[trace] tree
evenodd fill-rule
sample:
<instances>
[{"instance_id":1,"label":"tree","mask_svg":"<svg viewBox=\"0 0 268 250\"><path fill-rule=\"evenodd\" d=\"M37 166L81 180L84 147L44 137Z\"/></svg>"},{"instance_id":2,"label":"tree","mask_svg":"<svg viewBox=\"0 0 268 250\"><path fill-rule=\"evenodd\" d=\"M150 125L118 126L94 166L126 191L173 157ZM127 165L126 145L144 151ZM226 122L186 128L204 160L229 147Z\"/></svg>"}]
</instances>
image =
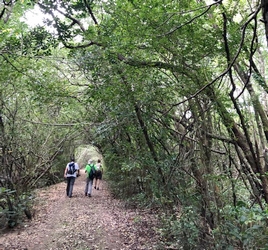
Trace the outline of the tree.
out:
<instances>
[{"instance_id":1,"label":"tree","mask_svg":"<svg viewBox=\"0 0 268 250\"><path fill-rule=\"evenodd\" d=\"M41 27L37 27L28 32L27 26L15 24L20 16L15 10L15 17L8 19L6 23L1 23L4 36L1 42L1 73L0 103L1 109L0 118L0 134L1 142L0 149L1 163L0 180L1 214L6 215L8 225L13 228L19 221L21 212L25 211L27 217L31 219L30 202L34 188L53 183L62 177L64 168L71 155L75 152L76 147L82 143L78 137L79 133L79 118L83 108L79 103L79 93L82 87L76 87L76 65L67 58L65 53L55 49L58 45L57 40ZM4 18L6 11L4 6L2 13ZM78 82L83 83L80 77Z\"/></svg>"},{"instance_id":2,"label":"tree","mask_svg":"<svg viewBox=\"0 0 268 250\"><path fill-rule=\"evenodd\" d=\"M258 213L256 207L265 212L268 199L267 175L267 150L265 145L267 138L267 124L266 103L260 98L266 96L265 68L261 65L267 56L263 52L263 36L266 32L266 1L214 1L210 3L206 1L121 1L37 1L40 9L52 17L46 23L54 28L51 38L45 31L32 33L54 40L56 37L83 74L82 83L76 83L74 90L82 91L79 100L82 104L81 119L86 140L99 148L103 155L111 178L114 182L112 186L122 196L132 196L160 207L172 215L172 222L167 230L167 235L179 238L178 242L186 248L191 248L193 243L206 248L233 246L243 248L246 242L241 235L251 226L241 227L239 219L243 211ZM43 84L41 89L30 83L30 85L46 104L49 99L41 90L54 87ZM29 48L33 48L33 52L38 54L38 46L48 44L37 36ZM256 232L252 231L247 242L256 248L260 243L254 240ZM53 89L52 100L58 93L63 100L66 95L63 87L61 92ZM265 227L265 222L256 220L256 225ZM234 236L234 231L242 232L230 240L229 235ZM264 22L258 20L261 14ZM266 214L262 213L261 218L266 218Z\"/></svg>"}]
</instances>

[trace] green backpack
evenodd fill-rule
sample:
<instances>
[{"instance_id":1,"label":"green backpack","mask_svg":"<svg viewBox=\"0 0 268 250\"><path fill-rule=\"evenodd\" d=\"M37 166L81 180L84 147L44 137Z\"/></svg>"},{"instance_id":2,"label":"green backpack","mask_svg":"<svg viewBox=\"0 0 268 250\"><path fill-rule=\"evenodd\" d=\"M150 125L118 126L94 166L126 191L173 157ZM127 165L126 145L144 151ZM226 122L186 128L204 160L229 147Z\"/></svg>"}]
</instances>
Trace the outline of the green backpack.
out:
<instances>
[{"instance_id":1,"label":"green backpack","mask_svg":"<svg viewBox=\"0 0 268 250\"><path fill-rule=\"evenodd\" d=\"M89 179L94 179L96 171L94 165L95 164L89 164L90 168L90 170L88 174Z\"/></svg>"}]
</instances>

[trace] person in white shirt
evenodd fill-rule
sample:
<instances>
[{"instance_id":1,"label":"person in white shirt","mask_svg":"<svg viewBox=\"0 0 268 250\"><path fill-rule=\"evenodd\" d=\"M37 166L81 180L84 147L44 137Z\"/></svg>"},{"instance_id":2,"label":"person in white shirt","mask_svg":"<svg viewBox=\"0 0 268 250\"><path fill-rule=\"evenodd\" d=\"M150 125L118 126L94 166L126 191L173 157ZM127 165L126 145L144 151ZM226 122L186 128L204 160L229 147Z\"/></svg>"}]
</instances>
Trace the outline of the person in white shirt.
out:
<instances>
[{"instance_id":1,"label":"person in white shirt","mask_svg":"<svg viewBox=\"0 0 268 250\"><path fill-rule=\"evenodd\" d=\"M102 166L101 161L99 158L95 166L96 173L95 174L95 183L94 188L98 190L99 190L100 182L102 180L103 170Z\"/></svg>"},{"instance_id":2,"label":"person in white shirt","mask_svg":"<svg viewBox=\"0 0 268 250\"><path fill-rule=\"evenodd\" d=\"M73 197L72 196L74 183L75 183L75 179L79 174L79 167L78 163L76 163L74 158L72 156L71 161L67 165L64 172L64 178L67 178L67 182L66 193L69 198Z\"/></svg>"}]
</instances>

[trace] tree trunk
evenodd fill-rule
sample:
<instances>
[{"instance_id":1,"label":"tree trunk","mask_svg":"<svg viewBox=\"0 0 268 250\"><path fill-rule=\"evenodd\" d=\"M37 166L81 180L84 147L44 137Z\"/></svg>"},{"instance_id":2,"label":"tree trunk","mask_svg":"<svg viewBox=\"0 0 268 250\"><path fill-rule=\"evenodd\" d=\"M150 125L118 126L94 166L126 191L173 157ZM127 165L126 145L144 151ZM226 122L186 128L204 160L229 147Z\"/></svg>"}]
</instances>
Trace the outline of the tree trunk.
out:
<instances>
[{"instance_id":1,"label":"tree trunk","mask_svg":"<svg viewBox=\"0 0 268 250\"><path fill-rule=\"evenodd\" d=\"M259 174L262 172L261 169L261 165L258 159L258 158L253 150L252 144L250 145L251 142L247 139L245 135L238 126L232 118L226 109L226 108L221 102L215 95L213 90L211 88L208 94L208 95L211 99L212 102L216 104L216 106L224 124L228 130L230 135L233 139L233 140L242 151L248 163L252 169L252 170L255 174ZM264 186L260 187L257 182L256 185L256 189L253 193L257 196L263 196L267 204L268 202L268 191L266 188L266 182L263 178L266 176L262 176L262 185ZM244 172L246 175L248 171L245 168ZM258 190L258 193L256 193L256 190ZM243 165L242 168L244 167Z\"/></svg>"},{"instance_id":2,"label":"tree trunk","mask_svg":"<svg viewBox=\"0 0 268 250\"><path fill-rule=\"evenodd\" d=\"M263 19L262 21L264 22L265 30L265 35L267 44L268 46L268 0L261 0L262 13Z\"/></svg>"}]
</instances>

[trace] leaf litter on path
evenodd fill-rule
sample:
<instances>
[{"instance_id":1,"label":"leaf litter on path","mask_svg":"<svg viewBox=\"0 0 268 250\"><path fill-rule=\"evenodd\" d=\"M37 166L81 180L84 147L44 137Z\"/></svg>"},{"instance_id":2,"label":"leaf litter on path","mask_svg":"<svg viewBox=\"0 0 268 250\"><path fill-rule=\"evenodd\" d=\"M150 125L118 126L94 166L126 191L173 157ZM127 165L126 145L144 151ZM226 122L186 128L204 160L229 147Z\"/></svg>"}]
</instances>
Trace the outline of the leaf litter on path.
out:
<instances>
[{"instance_id":1,"label":"leaf litter on path","mask_svg":"<svg viewBox=\"0 0 268 250\"><path fill-rule=\"evenodd\" d=\"M107 183L103 180L101 184L101 189L97 190L93 189L91 198L84 196L85 181L86 177L84 173L76 179L72 199L65 196L66 183L64 182L45 188L36 191L35 213L32 221L26 221L18 227L12 230L0 234L0 250L70 250L121 250L158 249L159 238L155 230L157 226L157 220L151 212L134 209L126 209L123 203L118 200L114 199L107 188Z\"/></svg>"}]
</instances>

